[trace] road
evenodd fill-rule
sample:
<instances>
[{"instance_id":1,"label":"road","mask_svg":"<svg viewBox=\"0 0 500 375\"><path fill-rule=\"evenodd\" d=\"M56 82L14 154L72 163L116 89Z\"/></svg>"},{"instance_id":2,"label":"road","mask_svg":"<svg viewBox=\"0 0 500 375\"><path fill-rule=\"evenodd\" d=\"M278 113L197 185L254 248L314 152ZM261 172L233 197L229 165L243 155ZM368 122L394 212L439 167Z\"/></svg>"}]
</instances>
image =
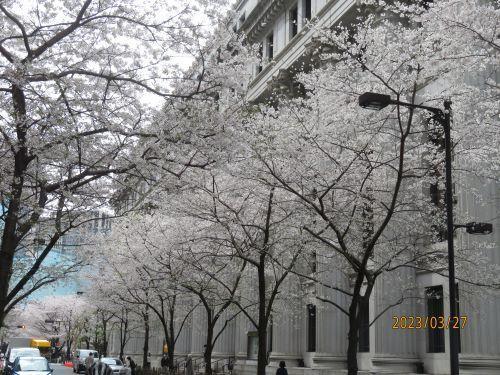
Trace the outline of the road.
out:
<instances>
[{"instance_id":1,"label":"road","mask_svg":"<svg viewBox=\"0 0 500 375\"><path fill-rule=\"evenodd\" d=\"M50 365L54 370L53 375L73 375L73 372L71 367L66 367L60 364L51 363Z\"/></svg>"}]
</instances>

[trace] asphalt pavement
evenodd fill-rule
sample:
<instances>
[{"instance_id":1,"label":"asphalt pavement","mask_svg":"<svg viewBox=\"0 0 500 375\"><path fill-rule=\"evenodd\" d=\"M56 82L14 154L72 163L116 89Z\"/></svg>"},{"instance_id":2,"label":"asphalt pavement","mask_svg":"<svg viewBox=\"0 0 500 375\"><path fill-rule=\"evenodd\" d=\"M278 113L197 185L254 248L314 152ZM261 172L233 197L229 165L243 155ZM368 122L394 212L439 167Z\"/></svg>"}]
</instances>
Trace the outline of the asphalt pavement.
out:
<instances>
[{"instance_id":1,"label":"asphalt pavement","mask_svg":"<svg viewBox=\"0 0 500 375\"><path fill-rule=\"evenodd\" d=\"M73 372L71 367L65 367L65 366L61 364L51 363L50 365L53 370L53 375L73 375Z\"/></svg>"}]
</instances>

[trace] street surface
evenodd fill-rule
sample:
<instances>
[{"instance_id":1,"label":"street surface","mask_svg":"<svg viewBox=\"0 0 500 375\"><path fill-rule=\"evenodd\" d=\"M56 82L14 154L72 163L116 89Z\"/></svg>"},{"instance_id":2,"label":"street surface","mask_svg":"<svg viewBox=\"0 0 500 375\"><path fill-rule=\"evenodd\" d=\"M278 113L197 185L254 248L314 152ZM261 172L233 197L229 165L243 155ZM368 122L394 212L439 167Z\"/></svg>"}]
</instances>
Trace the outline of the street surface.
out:
<instances>
[{"instance_id":1,"label":"street surface","mask_svg":"<svg viewBox=\"0 0 500 375\"><path fill-rule=\"evenodd\" d=\"M50 365L53 370L54 370L53 375L73 375L73 372L71 367L66 367L61 364L51 363Z\"/></svg>"}]
</instances>

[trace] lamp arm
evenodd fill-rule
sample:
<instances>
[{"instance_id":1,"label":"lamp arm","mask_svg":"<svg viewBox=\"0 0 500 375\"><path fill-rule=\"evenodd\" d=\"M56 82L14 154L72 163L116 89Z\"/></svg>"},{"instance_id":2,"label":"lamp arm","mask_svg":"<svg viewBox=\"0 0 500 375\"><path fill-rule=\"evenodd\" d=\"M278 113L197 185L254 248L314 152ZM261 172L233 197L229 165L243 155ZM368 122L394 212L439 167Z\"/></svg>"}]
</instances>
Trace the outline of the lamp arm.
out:
<instances>
[{"instance_id":1,"label":"lamp arm","mask_svg":"<svg viewBox=\"0 0 500 375\"><path fill-rule=\"evenodd\" d=\"M398 105L403 106L409 108L415 108L424 109L435 114L443 117L444 119L444 112L439 108L432 107L421 105L409 103L391 99L390 104Z\"/></svg>"}]
</instances>

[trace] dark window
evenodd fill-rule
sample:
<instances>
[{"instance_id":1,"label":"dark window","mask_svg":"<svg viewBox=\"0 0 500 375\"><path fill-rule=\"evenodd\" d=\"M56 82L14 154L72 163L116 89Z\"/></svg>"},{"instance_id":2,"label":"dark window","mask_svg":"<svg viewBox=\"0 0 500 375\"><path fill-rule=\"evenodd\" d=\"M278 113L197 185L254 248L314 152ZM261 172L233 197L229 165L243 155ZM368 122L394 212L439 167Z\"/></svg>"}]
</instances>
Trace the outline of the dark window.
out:
<instances>
[{"instance_id":1,"label":"dark window","mask_svg":"<svg viewBox=\"0 0 500 375\"><path fill-rule=\"evenodd\" d=\"M430 8L431 4L433 4L434 1L432 0L421 0L420 2L420 6L421 6L426 10L428 10Z\"/></svg>"},{"instance_id":2,"label":"dark window","mask_svg":"<svg viewBox=\"0 0 500 375\"><path fill-rule=\"evenodd\" d=\"M253 332L248 332L247 353L247 358L250 359L257 359L258 353L258 333L255 331L251 331Z\"/></svg>"},{"instance_id":3,"label":"dark window","mask_svg":"<svg viewBox=\"0 0 500 375\"><path fill-rule=\"evenodd\" d=\"M426 293L427 315L426 320L428 317L428 353L441 353L445 352L445 341L443 329L436 328L438 319L444 315L443 298L443 286L436 286L432 287L426 288Z\"/></svg>"},{"instance_id":4,"label":"dark window","mask_svg":"<svg viewBox=\"0 0 500 375\"><path fill-rule=\"evenodd\" d=\"M297 35L298 31L298 8L296 4L289 12L290 24L290 39Z\"/></svg>"},{"instance_id":5,"label":"dark window","mask_svg":"<svg viewBox=\"0 0 500 375\"><path fill-rule=\"evenodd\" d=\"M308 318L307 321L307 351L310 352L315 352L316 350L316 306L312 304L308 304L307 307Z\"/></svg>"},{"instance_id":6,"label":"dark window","mask_svg":"<svg viewBox=\"0 0 500 375\"><path fill-rule=\"evenodd\" d=\"M267 45L267 57L269 61L273 59L274 57L274 38L273 33L270 33L266 39Z\"/></svg>"},{"instance_id":7,"label":"dark window","mask_svg":"<svg viewBox=\"0 0 500 375\"><path fill-rule=\"evenodd\" d=\"M263 54L263 44L261 43L259 44L258 55L258 63L257 72L259 73L261 72L263 68L262 64Z\"/></svg>"},{"instance_id":8,"label":"dark window","mask_svg":"<svg viewBox=\"0 0 500 375\"><path fill-rule=\"evenodd\" d=\"M311 20L312 17L312 13L311 0L304 0L304 19L308 21Z\"/></svg>"},{"instance_id":9,"label":"dark window","mask_svg":"<svg viewBox=\"0 0 500 375\"><path fill-rule=\"evenodd\" d=\"M317 255L316 251L313 251L310 255L310 268L312 273L316 273L317 271Z\"/></svg>"},{"instance_id":10,"label":"dark window","mask_svg":"<svg viewBox=\"0 0 500 375\"><path fill-rule=\"evenodd\" d=\"M359 305L359 312L360 320L359 333L358 352L369 352L370 348L369 321L369 298L361 298Z\"/></svg>"}]
</instances>

